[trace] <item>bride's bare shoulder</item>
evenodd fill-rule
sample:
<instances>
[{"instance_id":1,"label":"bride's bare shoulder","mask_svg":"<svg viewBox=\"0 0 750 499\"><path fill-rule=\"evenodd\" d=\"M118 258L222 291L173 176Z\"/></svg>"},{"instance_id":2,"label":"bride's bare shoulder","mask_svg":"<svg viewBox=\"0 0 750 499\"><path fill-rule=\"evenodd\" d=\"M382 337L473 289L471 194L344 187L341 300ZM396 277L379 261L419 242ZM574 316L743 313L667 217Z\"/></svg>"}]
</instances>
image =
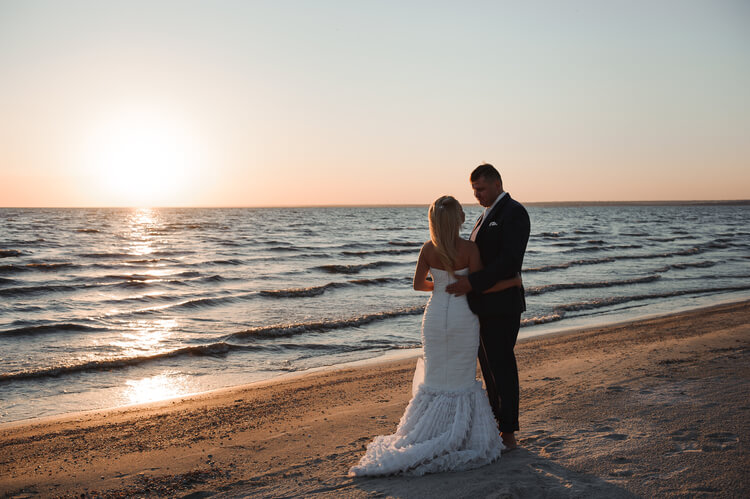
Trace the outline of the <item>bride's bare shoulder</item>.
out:
<instances>
[{"instance_id":1,"label":"bride's bare shoulder","mask_svg":"<svg viewBox=\"0 0 750 499\"><path fill-rule=\"evenodd\" d=\"M432 242L428 240L422 246L420 250L420 258L426 258L431 259L433 255L434 255L436 251L434 246Z\"/></svg>"},{"instance_id":2,"label":"bride's bare shoulder","mask_svg":"<svg viewBox=\"0 0 750 499\"><path fill-rule=\"evenodd\" d=\"M469 267L472 259L474 255L477 250L475 243L464 239L459 239L457 246L457 257L456 268L458 269L462 268Z\"/></svg>"},{"instance_id":3,"label":"bride's bare shoulder","mask_svg":"<svg viewBox=\"0 0 750 499\"><path fill-rule=\"evenodd\" d=\"M476 243L472 241L464 239L459 239L459 243L458 246L459 252L465 252L468 254L478 250Z\"/></svg>"}]
</instances>

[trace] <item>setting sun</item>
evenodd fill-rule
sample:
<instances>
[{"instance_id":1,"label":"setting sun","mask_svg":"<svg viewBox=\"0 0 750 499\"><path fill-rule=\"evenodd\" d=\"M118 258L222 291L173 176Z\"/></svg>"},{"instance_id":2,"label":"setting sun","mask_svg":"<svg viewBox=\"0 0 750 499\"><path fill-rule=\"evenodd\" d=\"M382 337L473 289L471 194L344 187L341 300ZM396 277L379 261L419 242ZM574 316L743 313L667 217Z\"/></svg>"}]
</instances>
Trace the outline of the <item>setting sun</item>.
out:
<instances>
[{"instance_id":1,"label":"setting sun","mask_svg":"<svg viewBox=\"0 0 750 499\"><path fill-rule=\"evenodd\" d=\"M200 159L200 149L195 137L180 121L168 118L155 112L141 111L130 111L117 114L111 119L96 124L84 146L85 168L94 185L103 190L102 194L111 200L110 205L151 206L174 204L185 198L195 185Z\"/></svg>"}]
</instances>

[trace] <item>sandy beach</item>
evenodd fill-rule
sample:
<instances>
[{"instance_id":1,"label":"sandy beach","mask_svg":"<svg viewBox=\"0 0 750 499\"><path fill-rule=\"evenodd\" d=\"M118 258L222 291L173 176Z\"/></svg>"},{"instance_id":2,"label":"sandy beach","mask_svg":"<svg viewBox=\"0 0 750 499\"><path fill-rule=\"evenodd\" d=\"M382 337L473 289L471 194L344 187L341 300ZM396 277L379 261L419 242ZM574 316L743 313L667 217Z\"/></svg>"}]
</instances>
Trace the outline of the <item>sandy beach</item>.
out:
<instances>
[{"instance_id":1,"label":"sandy beach","mask_svg":"<svg viewBox=\"0 0 750 499\"><path fill-rule=\"evenodd\" d=\"M521 447L489 466L469 472L412 477L349 478L346 471L362 456L364 445L375 435L393 432L409 399L415 358L314 373L142 406L61 416L0 426L0 493L7 497L101 496L274 497L321 496L352 497L746 497L750 495L748 440L750 424L750 302L723 305L656 318L521 341L516 348L521 378Z\"/></svg>"}]
</instances>

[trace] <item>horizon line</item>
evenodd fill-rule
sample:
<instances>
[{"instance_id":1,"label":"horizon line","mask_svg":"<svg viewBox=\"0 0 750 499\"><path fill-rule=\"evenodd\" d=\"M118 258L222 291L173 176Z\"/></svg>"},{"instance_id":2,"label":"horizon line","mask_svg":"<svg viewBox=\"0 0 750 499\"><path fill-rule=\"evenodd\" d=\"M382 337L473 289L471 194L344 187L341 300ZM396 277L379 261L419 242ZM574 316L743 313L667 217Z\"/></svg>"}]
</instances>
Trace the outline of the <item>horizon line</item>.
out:
<instances>
[{"instance_id":1,"label":"horizon line","mask_svg":"<svg viewBox=\"0 0 750 499\"><path fill-rule=\"evenodd\" d=\"M304 205L205 205L139 206L135 205L131 206L0 206L0 209L262 209L295 208L366 208L389 207L427 207L431 203L365 203L361 204L345 203L339 204ZM635 206L662 205L750 205L750 199L737 199L733 200L666 200L610 201L542 201L522 202L528 206L612 206L631 205ZM462 203L466 206L479 206L479 203Z\"/></svg>"}]
</instances>

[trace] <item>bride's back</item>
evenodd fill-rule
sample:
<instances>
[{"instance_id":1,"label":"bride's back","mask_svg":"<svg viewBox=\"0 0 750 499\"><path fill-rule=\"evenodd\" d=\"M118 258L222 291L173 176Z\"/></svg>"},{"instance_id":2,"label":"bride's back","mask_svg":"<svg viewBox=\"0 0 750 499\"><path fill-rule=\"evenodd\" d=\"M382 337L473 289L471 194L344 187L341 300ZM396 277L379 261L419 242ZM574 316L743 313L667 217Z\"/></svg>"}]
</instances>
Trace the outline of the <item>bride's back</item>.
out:
<instances>
[{"instance_id":1,"label":"bride's back","mask_svg":"<svg viewBox=\"0 0 750 499\"><path fill-rule=\"evenodd\" d=\"M468 272L466 268L457 270L454 277L447 271L431 267L430 271L434 284L434 289L423 316L422 337L425 362L425 383L429 386L447 389L454 389L470 385L474 381L476 368L476 357L479 344L479 326L477 317L470 311L465 296L457 297L445 292L445 287L456 280L457 276L465 276Z\"/></svg>"}]
</instances>

